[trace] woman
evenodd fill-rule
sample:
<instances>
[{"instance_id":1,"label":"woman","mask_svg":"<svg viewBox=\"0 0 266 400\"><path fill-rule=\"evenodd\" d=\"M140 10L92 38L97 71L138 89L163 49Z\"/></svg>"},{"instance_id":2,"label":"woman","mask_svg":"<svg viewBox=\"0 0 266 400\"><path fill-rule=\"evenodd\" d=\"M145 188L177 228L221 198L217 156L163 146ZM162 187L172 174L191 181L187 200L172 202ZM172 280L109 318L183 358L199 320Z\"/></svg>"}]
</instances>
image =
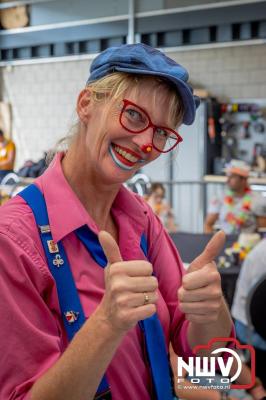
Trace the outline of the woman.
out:
<instances>
[{"instance_id":1,"label":"woman","mask_svg":"<svg viewBox=\"0 0 266 400\"><path fill-rule=\"evenodd\" d=\"M93 61L89 81L77 99L78 128L66 152L57 154L49 168L36 182L34 186L2 207L0 219L1 273L2 314L6 320L1 333L2 356L0 397L4 399L75 400L92 399L97 391L98 398L129 399L171 398L166 351L171 339L175 352L184 356L190 355L193 345L205 343L214 336L228 337L231 331L231 319L222 297L219 275L212 260L221 244L224 235L220 234L196 260L185 278L181 261L173 243L145 201L123 187L123 182L130 178L138 168L156 159L163 152L172 150L182 139L174 129L182 123L192 124L198 102L187 82L188 75L185 69L158 51L142 44L107 49Z\"/></svg>"}]
</instances>

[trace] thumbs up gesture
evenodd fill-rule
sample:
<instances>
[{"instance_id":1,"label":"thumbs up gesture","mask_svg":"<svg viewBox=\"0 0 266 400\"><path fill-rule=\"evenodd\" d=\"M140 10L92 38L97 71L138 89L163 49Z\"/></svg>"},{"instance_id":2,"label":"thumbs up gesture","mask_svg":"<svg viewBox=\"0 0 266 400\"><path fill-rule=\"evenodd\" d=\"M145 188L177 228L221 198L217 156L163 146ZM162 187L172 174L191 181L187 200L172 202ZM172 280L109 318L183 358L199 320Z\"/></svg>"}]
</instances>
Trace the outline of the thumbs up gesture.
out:
<instances>
[{"instance_id":1,"label":"thumbs up gesture","mask_svg":"<svg viewBox=\"0 0 266 400\"><path fill-rule=\"evenodd\" d=\"M186 314L186 319L192 322L204 324L217 321L223 303L223 299L221 285L221 278L214 261L215 257L219 254L224 245L225 239L225 235L223 231L218 231L212 238L207 245L202 253L192 262L183 278L182 285L178 291L179 306L181 311Z\"/></svg>"},{"instance_id":2,"label":"thumbs up gesture","mask_svg":"<svg viewBox=\"0 0 266 400\"><path fill-rule=\"evenodd\" d=\"M156 312L156 304L158 297L157 293L158 283L156 278L152 274L152 265L148 262L143 260L123 261L117 244L111 235L103 230L99 234L99 240L109 263L105 269L105 293L100 305L101 313L114 330L121 332L125 332L135 326L138 321L149 317Z\"/></svg>"}]
</instances>

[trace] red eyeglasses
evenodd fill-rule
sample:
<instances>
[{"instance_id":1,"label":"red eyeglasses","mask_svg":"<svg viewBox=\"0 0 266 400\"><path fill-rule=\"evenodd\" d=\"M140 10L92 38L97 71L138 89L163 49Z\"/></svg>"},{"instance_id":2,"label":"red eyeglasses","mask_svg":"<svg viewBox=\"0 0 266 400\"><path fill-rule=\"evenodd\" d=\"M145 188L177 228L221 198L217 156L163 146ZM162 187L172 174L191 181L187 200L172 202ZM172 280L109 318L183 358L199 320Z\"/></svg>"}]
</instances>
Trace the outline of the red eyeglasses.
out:
<instances>
[{"instance_id":1,"label":"red eyeglasses","mask_svg":"<svg viewBox=\"0 0 266 400\"><path fill-rule=\"evenodd\" d=\"M172 150L176 147L178 143L184 141L177 131L167 127L157 126L153 124L149 116L146 111L137 105L127 99L123 99L123 106L120 115L119 119L120 123L124 129L131 133L137 134L143 132L150 127L154 128L153 129L152 145L157 151L162 153L166 153Z\"/></svg>"}]
</instances>

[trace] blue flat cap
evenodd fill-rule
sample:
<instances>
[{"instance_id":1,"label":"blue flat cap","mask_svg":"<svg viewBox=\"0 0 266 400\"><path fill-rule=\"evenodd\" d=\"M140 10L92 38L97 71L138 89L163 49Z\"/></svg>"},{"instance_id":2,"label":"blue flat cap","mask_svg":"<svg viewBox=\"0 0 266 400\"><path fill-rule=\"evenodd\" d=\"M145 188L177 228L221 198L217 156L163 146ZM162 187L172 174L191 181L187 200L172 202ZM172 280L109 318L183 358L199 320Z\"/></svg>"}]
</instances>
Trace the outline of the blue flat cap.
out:
<instances>
[{"instance_id":1,"label":"blue flat cap","mask_svg":"<svg viewBox=\"0 0 266 400\"><path fill-rule=\"evenodd\" d=\"M184 110L184 114L183 123L187 125L191 125L195 118L196 110L200 103L199 97L193 95L193 88L187 83L189 76L187 70L160 51L142 43L128 45L123 45L116 47L111 47L105 50L96 57L93 61L90 68L90 75L87 83L97 80L109 74L117 71L135 74L150 75L159 76L167 79L172 82L176 88L183 102Z\"/></svg>"}]
</instances>

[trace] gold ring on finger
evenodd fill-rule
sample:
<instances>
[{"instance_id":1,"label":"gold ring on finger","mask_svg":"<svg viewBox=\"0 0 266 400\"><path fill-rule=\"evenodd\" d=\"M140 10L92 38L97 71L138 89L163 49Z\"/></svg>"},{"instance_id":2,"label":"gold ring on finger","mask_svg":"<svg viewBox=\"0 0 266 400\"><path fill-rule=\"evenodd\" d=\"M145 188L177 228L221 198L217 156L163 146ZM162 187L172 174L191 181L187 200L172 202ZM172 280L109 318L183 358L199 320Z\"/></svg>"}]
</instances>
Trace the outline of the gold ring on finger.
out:
<instances>
[{"instance_id":1,"label":"gold ring on finger","mask_svg":"<svg viewBox=\"0 0 266 400\"><path fill-rule=\"evenodd\" d=\"M149 295L145 292L143 293L144 297L144 305L147 305L148 304L150 299L149 300Z\"/></svg>"}]
</instances>

